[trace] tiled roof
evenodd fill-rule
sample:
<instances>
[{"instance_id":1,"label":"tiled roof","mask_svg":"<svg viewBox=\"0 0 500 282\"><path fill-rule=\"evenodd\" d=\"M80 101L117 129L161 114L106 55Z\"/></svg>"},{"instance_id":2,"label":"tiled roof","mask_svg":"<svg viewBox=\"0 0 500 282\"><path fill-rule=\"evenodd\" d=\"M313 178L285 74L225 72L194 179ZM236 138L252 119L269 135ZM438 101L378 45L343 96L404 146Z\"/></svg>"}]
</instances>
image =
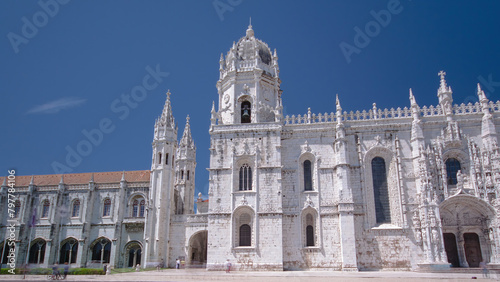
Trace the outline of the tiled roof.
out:
<instances>
[{"instance_id":1,"label":"tiled roof","mask_svg":"<svg viewBox=\"0 0 500 282\"><path fill-rule=\"evenodd\" d=\"M94 177L94 183L113 183L120 182L122 177L123 171L116 171L114 172L103 172L85 173L63 174L63 180L64 184L88 184L93 174ZM55 174L51 175L34 175L34 186L46 186L59 185L61 178L61 174ZM125 180L128 182L149 182L150 178L150 170L140 170L138 171L125 171ZM32 176L15 176L15 186L20 187L29 186ZM6 177L0 177L0 183L1 185Z\"/></svg>"}]
</instances>

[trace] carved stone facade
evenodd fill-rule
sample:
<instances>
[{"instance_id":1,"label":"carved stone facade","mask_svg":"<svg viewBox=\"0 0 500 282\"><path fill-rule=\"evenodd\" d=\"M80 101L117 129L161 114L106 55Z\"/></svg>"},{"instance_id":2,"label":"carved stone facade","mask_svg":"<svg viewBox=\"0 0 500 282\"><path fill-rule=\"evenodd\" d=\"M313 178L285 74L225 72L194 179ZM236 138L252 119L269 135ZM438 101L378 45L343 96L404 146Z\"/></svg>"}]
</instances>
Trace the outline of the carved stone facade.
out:
<instances>
[{"instance_id":1,"label":"carved stone facade","mask_svg":"<svg viewBox=\"0 0 500 282\"><path fill-rule=\"evenodd\" d=\"M482 259L492 266L500 266L500 153L497 140L500 112L500 102L489 102L478 84L478 104L453 105L452 90L446 83L444 71L439 73L438 106L420 107L410 89L410 107L381 110L374 104L370 110L343 112L338 96L334 112L326 113L283 116L277 51L256 38L251 25L243 36L220 60L218 88L218 111L214 102L211 112L209 182L209 201L198 198L197 214L194 214L195 147L191 135L188 117L181 141L177 143L177 132L168 95L161 117L155 123L151 170L135 172L81 174L19 177L16 235L17 257L25 256L28 244L33 251L29 259L44 266L75 255L74 266L98 266L104 262L117 267L132 266L140 261L142 267L164 263L172 268L179 257L189 265L203 265L209 270L220 270L228 258L236 270L274 270L325 269L351 271L378 269L408 270L437 267L477 267ZM2 224L1 241L8 235L5 220ZM8 187L2 178L2 203ZM28 228L32 217L38 219L36 227ZM5 214L6 206L0 206L0 211Z\"/></svg>"}]
</instances>

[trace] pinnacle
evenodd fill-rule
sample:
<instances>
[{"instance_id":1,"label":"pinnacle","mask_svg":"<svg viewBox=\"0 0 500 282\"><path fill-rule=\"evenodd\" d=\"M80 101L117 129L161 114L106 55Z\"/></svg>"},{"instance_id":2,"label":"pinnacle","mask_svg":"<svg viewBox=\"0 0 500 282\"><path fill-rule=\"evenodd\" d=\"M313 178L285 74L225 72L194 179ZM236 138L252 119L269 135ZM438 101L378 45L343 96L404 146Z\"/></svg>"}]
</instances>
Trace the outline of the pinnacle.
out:
<instances>
[{"instance_id":1,"label":"pinnacle","mask_svg":"<svg viewBox=\"0 0 500 282\"><path fill-rule=\"evenodd\" d=\"M194 143L192 137L190 127L190 119L189 114L186 118L186 123L185 127L180 143L181 146L194 147Z\"/></svg>"}]
</instances>

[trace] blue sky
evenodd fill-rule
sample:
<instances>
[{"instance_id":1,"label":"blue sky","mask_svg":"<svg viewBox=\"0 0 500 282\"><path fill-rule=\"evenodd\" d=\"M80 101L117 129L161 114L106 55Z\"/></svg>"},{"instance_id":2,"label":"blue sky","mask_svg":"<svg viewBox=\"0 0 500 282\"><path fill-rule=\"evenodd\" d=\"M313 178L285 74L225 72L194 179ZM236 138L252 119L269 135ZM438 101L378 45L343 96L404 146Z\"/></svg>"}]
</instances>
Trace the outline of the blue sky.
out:
<instances>
[{"instance_id":1,"label":"blue sky","mask_svg":"<svg viewBox=\"0 0 500 282\"><path fill-rule=\"evenodd\" d=\"M19 175L54 174L54 161L65 165L73 172L94 172L150 169L154 120L161 114L167 89L171 89L173 110L181 137L186 115L190 115L193 136L197 147L197 189L206 195L208 187L210 104L218 99L216 87L220 54L228 51L233 42L244 36L250 16L256 36L278 52L285 114L304 114L309 106L314 114L335 111L335 94L338 93L344 110L369 110L375 101L379 108L409 106L408 89L412 88L419 105L437 105L438 72L445 69L448 84L452 86L454 103L478 101L474 90L479 81L490 100L498 100L500 92L500 1L260 1L240 0L170 1L70 1L41 0L37 1L0 1L0 63L0 85L2 93L0 165L0 175L7 175L7 169L16 169ZM73 159L70 166L66 159L68 148L75 149L82 140L90 142L83 132L95 132L95 128L104 132L79 161ZM153 72L157 79L148 81L149 89L136 103L126 104L121 98L143 84L143 78Z\"/></svg>"}]
</instances>

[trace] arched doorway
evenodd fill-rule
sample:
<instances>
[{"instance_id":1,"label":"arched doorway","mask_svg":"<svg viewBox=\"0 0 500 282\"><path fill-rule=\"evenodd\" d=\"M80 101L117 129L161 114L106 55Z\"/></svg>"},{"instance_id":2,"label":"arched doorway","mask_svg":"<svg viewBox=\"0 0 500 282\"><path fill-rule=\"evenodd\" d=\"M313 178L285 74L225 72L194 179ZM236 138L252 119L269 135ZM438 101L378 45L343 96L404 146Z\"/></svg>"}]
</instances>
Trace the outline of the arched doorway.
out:
<instances>
[{"instance_id":1,"label":"arched doorway","mask_svg":"<svg viewBox=\"0 0 500 282\"><path fill-rule=\"evenodd\" d=\"M125 249L125 260L127 267L134 267L138 264L141 265L142 257L142 246L139 242L135 241L133 241L126 244Z\"/></svg>"},{"instance_id":2,"label":"arched doorway","mask_svg":"<svg viewBox=\"0 0 500 282\"><path fill-rule=\"evenodd\" d=\"M463 234L464 238L464 249L466 257L467 262L470 268L471 267L479 267L479 263L482 261L482 257L480 244L479 237L476 233L465 233Z\"/></svg>"},{"instance_id":3,"label":"arched doorway","mask_svg":"<svg viewBox=\"0 0 500 282\"><path fill-rule=\"evenodd\" d=\"M207 245L208 231L204 230L196 233L192 235L189 241L188 256L188 262L190 266L195 267L203 267L206 265L207 257Z\"/></svg>"},{"instance_id":4,"label":"arched doorway","mask_svg":"<svg viewBox=\"0 0 500 282\"><path fill-rule=\"evenodd\" d=\"M449 198L440 204L440 213L442 222L444 246L449 262L455 267L479 267L479 264L484 258L486 262L490 262L491 244L488 234L484 233L484 230L491 230L489 225L491 220L495 215L495 211L489 204L478 198L467 194L461 194Z\"/></svg>"}]
</instances>

